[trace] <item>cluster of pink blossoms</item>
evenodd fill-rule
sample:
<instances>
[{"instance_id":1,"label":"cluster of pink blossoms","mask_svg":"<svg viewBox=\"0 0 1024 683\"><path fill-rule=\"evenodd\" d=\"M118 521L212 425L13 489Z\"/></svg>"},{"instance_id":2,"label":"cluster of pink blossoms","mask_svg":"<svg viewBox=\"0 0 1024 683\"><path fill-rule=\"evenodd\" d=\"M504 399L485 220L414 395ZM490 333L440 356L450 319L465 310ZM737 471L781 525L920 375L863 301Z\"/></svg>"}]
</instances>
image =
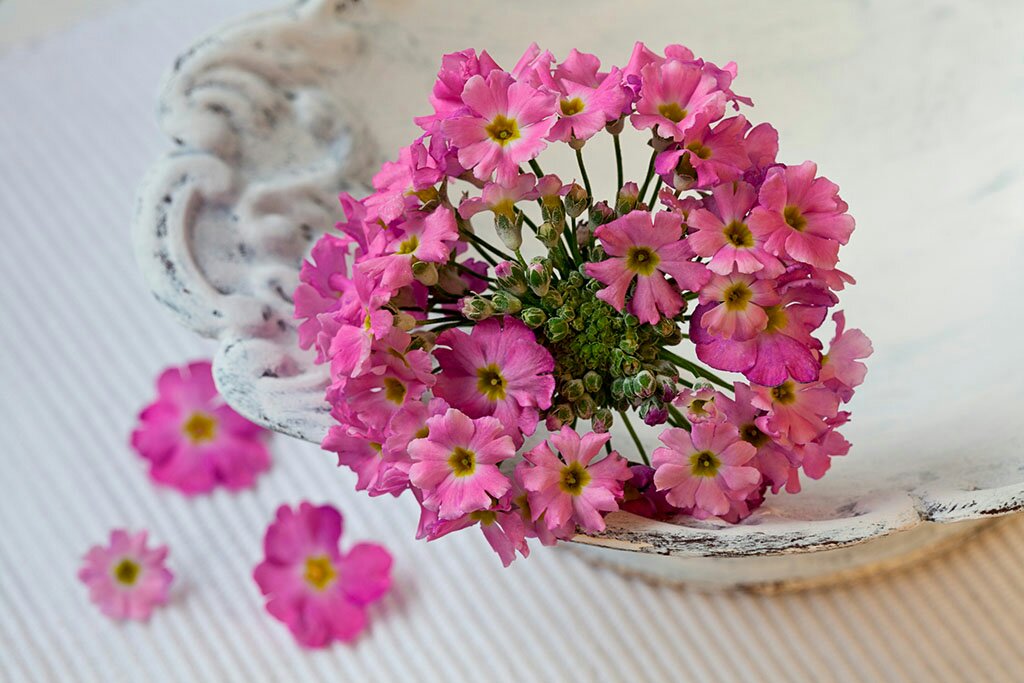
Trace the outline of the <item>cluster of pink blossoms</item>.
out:
<instances>
[{"instance_id":1,"label":"cluster of pink blossoms","mask_svg":"<svg viewBox=\"0 0 1024 683\"><path fill-rule=\"evenodd\" d=\"M753 125L737 111L751 101L732 92L735 64L719 67L674 44L661 56L638 43L625 67L603 71L597 57L574 50L562 61L533 45L509 72L484 52L465 51L444 56L430 99L434 112L415 120L424 132L376 175L369 198L340 197L346 219L316 244L294 295L300 342L331 368L327 398L337 423L322 444L358 475L357 488L373 495L411 493L423 508L418 536L430 539L477 525L505 564L529 552L528 537L549 545L582 531L602 532L606 513L622 509L656 518L686 514L740 521L763 502L767 490L798 492L800 472L817 479L850 445L836 430L850 418L841 408L864 378L871 342L858 330L847 330L840 311L829 351L813 336L852 277L837 269L839 247L849 240L854 224L835 184L818 175L814 162L788 166L777 161L778 133L768 124ZM595 197L584 159L588 141L601 134L612 137L616 185L607 202ZM634 181L625 176L619 146L628 122L652 151L647 171ZM565 179L542 171L540 155L560 148L578 162L579 178ZM661 446L648 457L629 417L634 412L648 426L662 426ZM631 461L611 448L609 428L618 419L634 438ZM495 240L476 229L482 213L493 218ZM525 442L542 426L551 435L530 449ZM711 370L738 372L749 382L728 382ZM673 349L688 338L699 363Z\"/></svg>"}]
</instances>

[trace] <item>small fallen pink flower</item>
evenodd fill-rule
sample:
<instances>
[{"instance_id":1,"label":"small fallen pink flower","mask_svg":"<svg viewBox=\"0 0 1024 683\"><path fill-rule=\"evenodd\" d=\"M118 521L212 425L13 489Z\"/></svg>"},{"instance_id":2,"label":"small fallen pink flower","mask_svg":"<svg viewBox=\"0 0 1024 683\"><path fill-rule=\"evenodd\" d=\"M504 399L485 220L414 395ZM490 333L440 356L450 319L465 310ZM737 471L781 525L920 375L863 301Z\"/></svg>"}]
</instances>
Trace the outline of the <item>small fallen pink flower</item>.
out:
<instances>
[{"instance_id":1,"label":"small fallen pink flower","mask_svg":"<svg viewBox=\"0 0 1024 683\"><path fill-rule=\"evenodd\" d=\"M206 493L219 485L234 491L252 486L258 475L270 467L270 455L265 444L266 430L242 417L227 405L220 396L213 381L211 363L200 360L178 368L167 368L157 380L158 398L140 412L138 425L131 435L131 445L150 465L150 477L158 483L173 487L187 494Z\"/></svg>"},{"instance_id":2,"label":"small fallen pink flower","mask_svg":"<svg viewBox=\"0 0 1024 683\"><path fill-rule=\"evenodd\" d=\"M383 546L361 542L343 553L339 547L344 520L337 509L328 505L316 506L304 501L297 509L284 505L278 508L275 519L267 529L264 541L265 558L255 569L253 576L262 593L267 597L266 611L286 625L300 644L313 648L324 647L334 640L353 641L367 626L366 606L381 598L390 589L392 557Z\"/></svg>"},{"instance_id":3,"label":"small fallen pink flower","mask_svg":"<svg viewBox=\"0 0 1024 683\"><path fill-rule=\"evenodd\" d=\"M517 475L529 493L529 504L534 522L543 517L548 529L558 529L570 520L589 532L603 532L605 525L602 514L617 510L623 493L623 482L631 478L627 461L614 451L597 462L592 462L610 438L610 434L587 433L582 437L567 425L527 453L524 460L517 468ZM550 449L549 443L557 449L558 455Z\"/></svg>"},{"instance_id":4,"label":"small fallen pink flower","mask_svg":"<svg viewBox=\"0 0 1024 683\"><path fill-rule=\"evenodd\" d=\"M167 603L173 573L164 566L168 552L167 546L148 547L146 530L132 534L121 528L111 531L109 544L93 546L83 558L83 563L77 577L88 587L90 598L106 616L120 620L148 620L154 608Z\"/></svg>"}]
</instances>

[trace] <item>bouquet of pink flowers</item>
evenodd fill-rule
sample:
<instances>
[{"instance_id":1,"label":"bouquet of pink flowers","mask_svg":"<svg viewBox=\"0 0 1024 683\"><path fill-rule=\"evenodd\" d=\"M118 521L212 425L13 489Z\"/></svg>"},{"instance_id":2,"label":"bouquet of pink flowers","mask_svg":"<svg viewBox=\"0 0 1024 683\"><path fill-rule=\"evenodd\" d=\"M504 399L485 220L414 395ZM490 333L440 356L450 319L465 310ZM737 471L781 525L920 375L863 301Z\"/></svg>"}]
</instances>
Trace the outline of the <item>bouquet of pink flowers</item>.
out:
<instances>
[{"instance_id":1,"label":"bouquet of pink flowers","mask_svg":"<svg viewBox=\"0 0 1024 683\"><path fill-rule=\"evenodd\" d=\"M661 56L638 43L625 67L602 71L597 57L574 50L561 62L533 45L510 72L474 49L444 56L430 99L434 112L416 120L425 132L380 169L368 198L340 197L347 218L316 244L294 297L301 345L331 367L327 399L337 422L322 444L358 475L357 488L372 495L412 493L423 509L417 534L430 540L477 524L507 566L533 537L546 545L605 528L604 515L620 509L660 519L683 514L738 522L761 504L767 491L800 491L800 472L816 480L851 446L837 431L851 416L841 408L864 378L871 342L834 312L835 332L827 354L813 334L852 278L837 268L839 247L848 242L855 224L834 183L819 175L813 161L790 167L777 161L777 130L726 112L752 103L732 90L736 64L718 67L673 44ZM584 160L587 142L599 134L612 136L617 192L605 202L594 196ZM641 182L626 182L619 143L628 121L654 150ZM563 142L578 163L578 183L543 172L541 154ZM634 414L647 425L661 427L660 446L648 456L630 418ZM626 457L611 447L609 428L618 420L632 437ZM551 434L531 448L524 445L542 424ZM493 236L481 234L479 213L493 217ZM722 380L713 370L741 373L748 382ZM674 349L688 340L697 361Z\"/></svg>"}]
</instances>

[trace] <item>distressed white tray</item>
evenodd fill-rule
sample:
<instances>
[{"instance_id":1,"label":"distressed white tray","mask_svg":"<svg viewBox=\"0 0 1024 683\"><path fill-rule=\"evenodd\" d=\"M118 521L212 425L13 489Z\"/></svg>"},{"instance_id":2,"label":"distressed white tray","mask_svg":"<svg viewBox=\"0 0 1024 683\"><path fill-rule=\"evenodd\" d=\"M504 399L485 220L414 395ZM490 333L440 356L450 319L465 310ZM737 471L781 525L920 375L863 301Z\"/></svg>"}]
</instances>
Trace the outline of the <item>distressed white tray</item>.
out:
<instances>
[{"instance_id":1,"label":"distressed white tray","mask_svg":"<svg viewBox=\"0 0 1024 683\"><path fill-rule=\"evenodd\" d=\"M247 417L280 432L318 443L332 422L321 397L327 373L295 344L291 297L301 262L319 235L340 218L337 193L362 191L377 165L417 134L410 117L423 113L440 54L469 46L485 48L508 66L532 39L562 55L573 46L621 63L638 37L657 47L681 41L714 62L739 61L738 91L755 99L754 120L770 120L781 130L781 160L817 159L822 172L839 183L859 226L841 264L861 281L841 297L851 325L866 330L876 346L867 381L853 402L854 422L842 430L855 446L825 477L795 496L773 496L754 516L737 526L695 522L671 525L621 513L610 515L606 534L576 537L599 561L660 578L716 586L819 582L826 576L897 564L977 525L952 523L1006 514L1024 507L1024 452L1019 424L1024 398L1019 350L1023 329L1020 225L1006 219L1016 209L1004 187L961 187L950 172L970 169L975 148L967 144L954 165L927 138L956 130L970 94L905 90L899 80L875 77L890 68L893 55L875 55L846 7L808 8L809 21L851 21L850 43L791 51L800 36L780 25L766 41L762 24L737 9L715 6L721 18L687 34L686 22L630 21L639 34L620 23L621 3L599 0L586 3L590 19L580 24L578 5L533 1L502 4L499 22L487 3L464 3L456 13L427 2L345 2L314 0L246 19L197 43L176 60L160 99L160 125L175 145L154 167L141 189L134 231L138 259L157 298L197 333L221 342L213 364L217 381L228 402ZM987 103L971 139L997 138L1022 98L1004 88L989 95L1011 101ZM626 167L642 171L646 156L638 139L626 149ZM677 3L665 0L643 6L650 17L671 14ZM884 155L871 153L870 140L884 140ZM587 146L588 158L600 158L601 146ZM612 191L596 170L598 191Z\"/></svg>"}]
</instances>

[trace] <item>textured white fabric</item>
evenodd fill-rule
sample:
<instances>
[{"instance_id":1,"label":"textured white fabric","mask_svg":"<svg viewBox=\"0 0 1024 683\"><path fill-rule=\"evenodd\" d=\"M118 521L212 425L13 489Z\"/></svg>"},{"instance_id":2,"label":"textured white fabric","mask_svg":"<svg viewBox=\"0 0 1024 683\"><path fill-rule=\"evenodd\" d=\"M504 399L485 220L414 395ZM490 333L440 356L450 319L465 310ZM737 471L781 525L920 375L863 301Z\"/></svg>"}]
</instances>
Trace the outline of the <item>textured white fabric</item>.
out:
<instances>
[{"instance_id":1,"label":"textured white fabric","mask_svg":"<svg viewBox=\"0 0 1024 683\"><path fill-rule=\"evenodd\" d=\"M178 327L149 296L133 262L128 230L135 188L148 165L166 146L154 123L156 83L179 49L203 31L254 6L246 0L160 2L148 0L6 56L0 63L0 583L0 680L7 681L629 681L801 681L1021 681L1024 661L1024 519L1013 520L945 557L906 572L841 588L768 598L733 594L708 595L654 586L591 567L568 552L542 549L505 572L477 532L464 532L429 545L412 539L416 514L409 500L370 500L352 491L354 480L314 447L278 437L273 441L274 466L254 490L233 495L221 492L191 500L152 485L126 442L137 410L153 395L152 381L162 366L209 354L210 346ZM261 555L261 536L277 505L304 499L334 502L346 512L346 542L369 538L387 544L396 557L396 591L372 612L372 627L356 645L306 653L265 613L250 571ZM171 604L145 625L112 623L91 606L75 576L81 554L115 527L149 528L155 540L169 544L177 579Z\"/></svg>"}]
</instances>

